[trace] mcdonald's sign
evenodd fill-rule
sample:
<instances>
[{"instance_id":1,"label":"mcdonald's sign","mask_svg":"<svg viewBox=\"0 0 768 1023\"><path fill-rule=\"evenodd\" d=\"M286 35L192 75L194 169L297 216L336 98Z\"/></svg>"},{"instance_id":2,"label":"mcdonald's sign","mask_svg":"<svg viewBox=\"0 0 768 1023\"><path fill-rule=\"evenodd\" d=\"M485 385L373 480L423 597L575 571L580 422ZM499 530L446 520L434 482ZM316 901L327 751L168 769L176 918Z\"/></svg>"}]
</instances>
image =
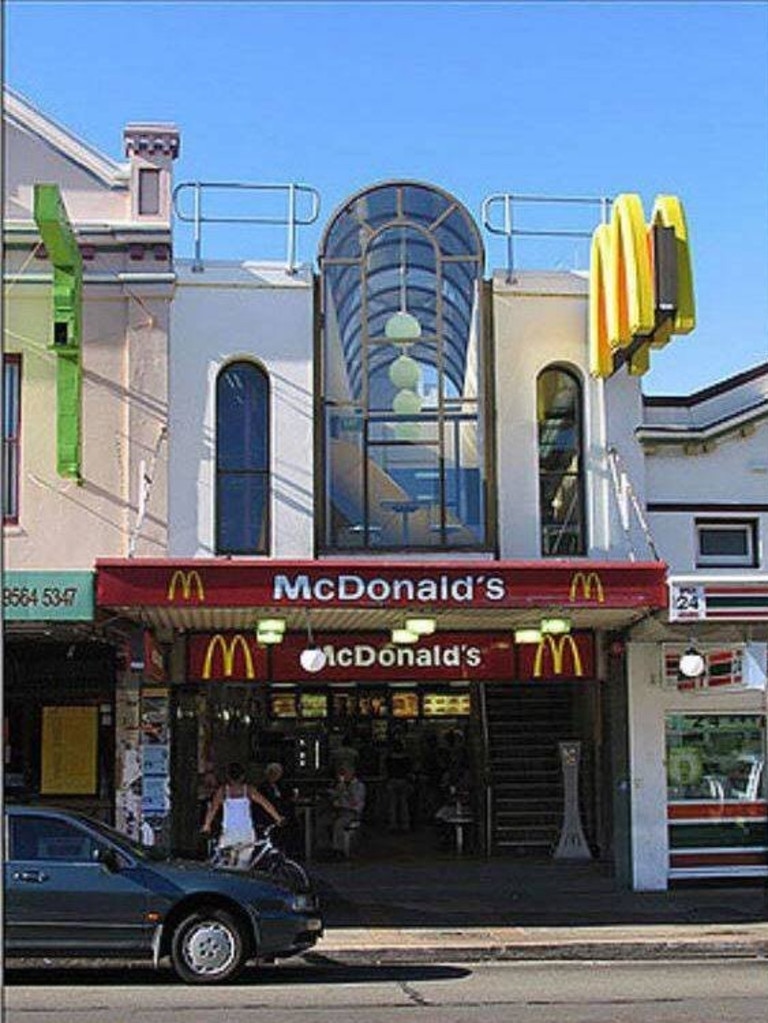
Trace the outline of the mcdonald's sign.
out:
<instances>
[{"instance_id":1,"label":"mcdonald's sign","mask_svg":"<svg viewBox=\"0 0 768 1023\"><path fill-rule=\"evenodd\" d=\"M573 633L560 635L544 635L538 645L525 644L518 647L518 676L522 679L538 679L542 680L587 678L594 676L594 641L591 633Z\"/></svg>"},{"instance_id":2,"label":"mcdonald's sign","mask_svg":"<svg viewBox=\"0 0 768 1023\"><path fill-rule=\"evenodd\" d=\"M167 590L167 598L168 602L175 602L179 593L183 601L193 600L193 592L198 603L203 603L205 599L205 593L201 577L197 570L185 571L177 568L171 575Z\"/></svg>"},{"instance_id":3,"label":"mcdonald's sign","mask_svg":"<svg viewBox=\"0 0 768 1023\"><path fill-rule=\"evenodd\" d=\"M572 603L578 601L580 592L582 601L593 600L601 604L605 602L605 595L603 585L599 574L595 571L584 572L580 570L573 574L570 585L569 598Z\"/></svg>"},{"instance_id":4,"label":"mcdonald's sign","mask_svg":"<svg viewBox=\"0 0 768 1023\"><path fill-rule=\"evenodd\" d=\"M263 653L259 648L254 637L249 637L241 633L216 633L192 635L188 643L188 679L202 681L231 679L246 680L266 677L266 667Z\"/></svg>"},{"instance_id":5,"label":"mcdonald's sign","mask_svg":"<svg viewBox=\"0 0 768 1023\"><path fill-rule=\"evenodd\" d=\"M592 236L589 295L589 329L590 369L594 376L608 378L626 361L631 374L641 375L649 369L649 349L665 345L672 334L687 334L695 327L695 311L687 227L682 202L674 195L657 195L649 224L645 223L641 198L635 194L621 194L613 201L610 222L599 225Z\"/></svg>"}]
</instances>

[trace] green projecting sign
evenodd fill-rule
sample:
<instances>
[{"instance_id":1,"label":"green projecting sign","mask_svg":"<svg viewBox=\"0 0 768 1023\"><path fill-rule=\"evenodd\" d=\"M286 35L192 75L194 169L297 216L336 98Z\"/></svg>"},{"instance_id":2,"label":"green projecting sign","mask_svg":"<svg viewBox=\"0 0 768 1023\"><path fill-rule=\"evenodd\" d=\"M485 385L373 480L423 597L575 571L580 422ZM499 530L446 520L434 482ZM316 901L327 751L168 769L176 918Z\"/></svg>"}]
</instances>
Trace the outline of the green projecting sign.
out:
<instances>
[{"instance_id":1,"label":"green projecting sign","mask_svg":"<svg viewBox=\"0 0 768 1023\"><path fill-rule=\"evenodd\" d=\"M6 620L17 621L47 620L90 621L94 619L94 576L92 572L74 571L46 572L38 571L8 571L3 573L2 581L3 591L3 616Z\"/></svg>"}]
</instances>

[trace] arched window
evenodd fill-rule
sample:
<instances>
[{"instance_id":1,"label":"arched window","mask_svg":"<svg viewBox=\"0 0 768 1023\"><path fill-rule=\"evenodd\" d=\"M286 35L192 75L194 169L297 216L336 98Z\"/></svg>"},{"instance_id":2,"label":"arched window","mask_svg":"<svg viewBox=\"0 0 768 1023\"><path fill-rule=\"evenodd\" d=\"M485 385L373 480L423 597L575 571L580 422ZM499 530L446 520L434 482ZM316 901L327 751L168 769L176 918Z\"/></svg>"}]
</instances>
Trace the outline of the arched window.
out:
<instances>
[{"instance_id":1,"label":"arched window","mask_svg":"<svg viewBox=\"0 0 768 1023\"><path fill-rule=\"evenodd\" d=\"M537 378L537 400L541 542L541 556L559 557L586 554L586 534L583 465L583 431L582 388L574 372L554 365L542 371Z\"/></svg>"},{"instance_id":2,"label":"arched window","mask_svg":"<svg viewBox=\"0 0 768 1023\"><path fill-rule=\"evenodd\" d=\"M468 212L446 192L410 182L393 182L367 189L346 202L329 224L320 251L323 308L322 397L324 436L324 495L322 545L325 549L469 549L490 547L486 507L488 460L486 412L493 405L487 390L485 345L481 305L484 254L479 232Z\"/></svg>"},{"instance_id":3,"label":"arched window","mask_svg":"<svg viewBox=\"0 0 768 1023\"><path fill-rule=\"evenodd\" d=\"M218 374L216 388L216 552L220 554L265 554L269 552L270 519L269 424L269 381L265 372L252 362L241 361L228 364Z\"/></svg>"}]
</instances>

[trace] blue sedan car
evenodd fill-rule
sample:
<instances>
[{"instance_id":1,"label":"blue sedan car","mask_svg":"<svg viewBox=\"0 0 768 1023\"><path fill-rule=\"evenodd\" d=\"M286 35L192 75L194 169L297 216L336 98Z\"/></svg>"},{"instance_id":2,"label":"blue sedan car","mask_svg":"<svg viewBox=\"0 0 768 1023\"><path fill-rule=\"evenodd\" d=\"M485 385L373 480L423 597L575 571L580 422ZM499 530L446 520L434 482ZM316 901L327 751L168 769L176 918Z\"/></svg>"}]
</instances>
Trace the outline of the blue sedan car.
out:
<instances>
[{"instance_id":1,"label":"blue sedan car","mask_svg":"<svg viewBox=\"0 0 768 1023\"><path fill-rule=\"evenodd\" d=\"M179 978L189 983L212 983L233 979L248 960L292 956L313 947L323 932L317 899L312 893L295 893L271 881L228 870L216 870L198 863L161 859L155 850L138 845L108 826L68 811L39 807L6 806L6 837L4 941L6 956L125 957L151 957L156 965L167 956Z\"/></svg>"}]
</instances>

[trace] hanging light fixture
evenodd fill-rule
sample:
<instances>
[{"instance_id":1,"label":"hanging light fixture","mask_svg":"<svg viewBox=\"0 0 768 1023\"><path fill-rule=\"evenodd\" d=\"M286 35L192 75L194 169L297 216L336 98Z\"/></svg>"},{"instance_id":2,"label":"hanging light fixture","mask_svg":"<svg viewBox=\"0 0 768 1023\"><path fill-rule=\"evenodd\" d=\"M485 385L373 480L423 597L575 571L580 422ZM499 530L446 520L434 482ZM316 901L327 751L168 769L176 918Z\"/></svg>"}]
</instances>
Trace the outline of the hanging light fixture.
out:
<instances>
[{"instance_id":1,"label":"hanging light fixture","mask_svg":"<svg viewBox=\"0 0 768 1023\"><path fill-rule=\"evenodd\" d=\"M539 628L533 627L525 627L514 630L514 641L518 644L538 644L542 638L542 632Z\"/></svg>"},{"instance_id":2,"label":"hanging light fixture","mask_svg":"<svg viewBox=\"0 0 768 1023\"><path fill-rule=\"evenodd\" d=\"M417 340L421 335L421 326L418 320L403 307L387 319L385 326L385 334L386 338L396 343L408 343Z\"/></svg>"},{"instance_id":3,"label":"hanging light fixture","mask_svg":"<svg viewBox=\"0 0 768 1023\"><path fill-rule=\"evenodd\" d=\"M286 627L285 619L275 618L270 619L262 619L257 621L257 633L262 632L278 632L284 635Z\"/></svg>"},{"instance_id":4,"label":"hanging light fixture","mask_svg":"<svg viewBox=\"0 0 768 1023\"><path fill-rule=\"evenodd\" d=\"M545 617L541 619L540 628L541 634L560 635L570 633L571 629L571 619L563 617Z\"/></svg>"},{"instance_id":5,"label":"hanging light fixture","mask_svg":"<svg viewBox=\"0 0 768 1023\"><path fill-rule=\"evenodd\" d=\"M264 619L257 621L256 635L257 641L260 645L276 645L283 641L286 625L285 620L276 618Z\"/></svg>"},{"instance_id":6,"label":"hanging light fixture","mask_svg":"<svg viewBox=\"0 0 768 1023\"><path fill-rule=\"evenodd\" d=\"M414 390L403 389L396 394L392 404L393 410L397 415L414 415L420 413L422 406L422 399Z\"/></svg>"},{"instance_id":7,"label":"hanging light fixture","mask_svg":"<svg viewBox=\"0 0 768 1023\"><path fill-rule=\"evenodd\" d=\"M430 635L434 633L436 629L436 619L428 617L410 617L405 620L405 628L409 631L415 633L420 636L423 635Z\"/></svg>"},{"instance_id":8,"label":"hanging light fixture","mask_svg":"<svg viewBox=\"0 0 768 1023\"><path fill-rule=\"evenodd\" d=\"M416 422L400 422L395 424L394 429L395 436L398 440L415 442L421 440L420 424Z\"/></svg>"},{"instance_id":9,"label":"hanging light fixture","mask_svg":"<svg viewBox=\"0 0 768 1023\"><path fill-rule=\"evenodd\" d=\"M391 642L396 645L409 645L418 642L420 635L406 628L396 628L391 630Z\"/></svg>"},{"instance_id":10,"label":"hanging light fixture","mask_svg":"<svg viewBox=\"0 0 768 1023\"><path fill-rule=\"evenodd\" d=\"M259 630L257 633L257 642L261 645L277 645L283 641L284 635L282 631Z\"/></svg>"},{"instance_id":11,"label":"hanging light fixture","mask_svg":"<svg viewBox=\"0 0 768 1023\"><path fill-rule=\"evenodd\" d=\"M420 370L418 362L407 354L401 354L391 364L388 371L389 378L393 385L400 390L406 389L415 391L420 381Z\"/></svg>"},{"instance_id":12,"label":"hanging light fixture","mask_svg":"<svg viewBox=\"0 0 768 1023\"><path fill-rule=\"evenodd\" d=\"M680 674L687 678L695 678L704 674L706 664L704 656L691 644L679 658L678 667Z\"/></svg>"},{"instance_id":13,"label":"hanging light fixture","mask_svg":"<svg viewBox=\"0 0 768 1023\"><path fill-rule=\"evenodd\" d=\"M315 674L322 670L327 665L327 656L324 650L315 644L313 637L309 610L308 609L306 615L307 637L307 645L301 652L299 656L300 664L303 670L311 674Z\"/></svg>"}]
</instances>

